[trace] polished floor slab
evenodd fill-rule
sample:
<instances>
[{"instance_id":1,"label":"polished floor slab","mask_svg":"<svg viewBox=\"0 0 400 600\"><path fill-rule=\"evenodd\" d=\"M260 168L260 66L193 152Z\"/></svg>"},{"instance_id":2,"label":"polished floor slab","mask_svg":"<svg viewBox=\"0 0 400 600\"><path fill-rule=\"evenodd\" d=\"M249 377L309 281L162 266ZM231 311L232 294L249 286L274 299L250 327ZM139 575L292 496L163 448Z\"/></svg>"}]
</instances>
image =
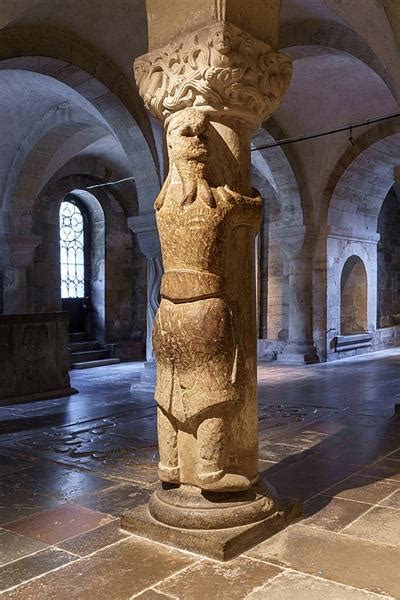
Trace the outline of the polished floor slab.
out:
<instances>
[{"instance_id":1,"label":"polished floor slab","mask_svg":"<svg viewBox=\"0 0 400 600\"><path fill-rule=\"evenodd\" d=\"M304 519L226 565L135 537L119 530L119 515L123 511L146 503L157 481L157 452L155 407L151 390L139 388L142 363L129 363L72 373L73 386L81 392L72 397L0 407L0 598L83 599L101 596L112 599L203 598L299 599L330 598L347 599L400 598L399 557L400 511L400 418L394 416L394 404L400 400L400 349L334 363L303 367L280 365L259 365L260 445L260 470L283 494L304 499Z\"/></svg>"}]
</instances>

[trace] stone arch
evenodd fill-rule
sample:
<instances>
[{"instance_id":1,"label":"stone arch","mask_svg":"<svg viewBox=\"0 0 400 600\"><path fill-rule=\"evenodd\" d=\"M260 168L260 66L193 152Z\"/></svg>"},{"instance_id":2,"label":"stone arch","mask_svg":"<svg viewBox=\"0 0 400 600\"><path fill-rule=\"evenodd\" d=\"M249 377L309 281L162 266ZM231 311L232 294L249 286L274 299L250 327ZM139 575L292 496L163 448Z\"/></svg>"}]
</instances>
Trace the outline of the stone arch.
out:
<instances>
[{"instance_id":1,"label":"stone arch","mask_svg":"<svg viewBox=\"0 0 400 600\"><path fill-rule=\"evenodd\" d=\"M374 332L376 328L376 289L377 285L376 258L376 241L360 238L353 238L333 233L327 237L326 246L327 258L326 275L325 301L326 313L326 325L321 334L320 347L322 352L324 343L326 344L325 356L329 359L338 358L334 351L334 339L342 333L341 314L341 286L343 269L349 259L361 262L365 271L365 282L367 289L365 296L366 300L366 307L362 322L365 331Z\"/></svg>"},{"instance_id":2,"label":"stone arch","mask_svg":"<svg viewBox=\"0 0 400 600\"><path fill-rule=\"evenodd\" d=\"M42 182L42 176L47 165L52 156L62 143L77 131L81 131L87 128L91 129L96 125L92 117L83 118L80 109L68 107L55 113L51 111L43 123L38 124L20 147L15 157L6 182L2 208L3 216L3 230L14 230L31 231L31 225L30 221L34 201L41 188ZM104 125L97 124L99 135L104 134Z\"/></svg>"},{"instance_id":3,"label":"stone arch","mask_svg":"<svg viewBox=\"0 0 400 600\"><path fill-rule=\"evenodd\" d=\"M263 127L257 130L252 138L252 151L251 153L252 165L269 183L274 191L281 206L282 218L282 226L299 225L304 223L304 217L303 202L295 175L289 160L282 147L277 146L273 148L268 148L257 150L257 147L275 142L274 137Z\"/></svg>"},{"instance_id":4,"label":"stone arch","mask_svg":"<svg viewBox=\"0 0 400 600\"><path fill-rule=\"evenodd\" d=\"M3 47L4 35L9 36L9 31L0 34L0 69L21 69L47 75L70 86L71 70L72 68L78 81L85 77L91 81L86 99L90 101L93 87L101 88L96 103L96 110L98 114L119 142L129 161L135 178L138 197L141 212L151 212L154 199L159 191L161 179L159 160L154 135L159 135L159 132L153 134L153 129L146 114L141 100L129 81L125 79L116 67L90 49L79 40L75 40L76 46L65 48L55 44L52 36L59 32L49 32L53 43L45 37L48 42L43 44L43 38L32 46L32 40L25 28L20 28L22 38L19 42L11 35L11 46ZM85 97L84 93L77 86L77 93ZM26 47L24 53L21 47ZM43 47L43 54L39 51ZM86 52L89 53L85 60Z\"/></svg>"},{"instance_id":5,"label":"stone arch","mask_svg":"<svg viewBox=\"0 0 400 600\"><path fill-rule=\"evenodd\" d=\"M90 73L94 77L99 80L120 99L134 117L148 142L152 142L152 131L146 112L137 90L123 72L109 59L75 34L58 28L41 25L9 27L1 31L0 40L0 60L15 58L36 57L54 58L77 66L84 72ZM147 51L143 47L143 52Z\"/></svg>"},{"instance_id":6,"label":"stone arch","mask_svg":"<svg viewBox=\"0 0 400 600\"><path fill-rule=\"evenodd\" d=\"M330 48L350 54L367 65L372 70L383 80L395 96L397 87L385 65L373 51L366 41L354 31L339 22L318 20L310 19L299 22L290 21L282 24L279 37L279 46L284 51L292 50L296 47L313 46L318 46Z\"/></svg>"},{"instance_id":7,"label":"stone arch","mask_svg":"<svg viewBox=\"0 0 400 600\"><path fill-rule=\"evenodd\" d=\"M354 145L350 145L337 162L326 184L323 196L325 201L327 224L329 228L358 232L363 232L372 235L376 233L378 215L385 197L395 181L395 174L394 169L400 165L400 136L399 132L400 118L395 118L388 121L379 123L369 128L354 141Z\"/></svg>"},{"instance_id":8,"label":"stone arch","mask_svg":"<svg viewBox=\"0 0 400 600\"><path fill-rule=\"evenodd\" d=\"M367 314L368 296L368 285L367 274L364 263L359 256L351 255L345 262L342 269L340 281L340 331L341 335L345 335L364 332L368 331L368 318Z\"/></svg>"},{"instance_id":9,"label":"stone arch","mask_svg":"<svg viewBox=\"0 0 400 600\"><path fill-rule=\"evenodd\" d=\"M98 170L98 176L78 173L65 175L56 174L40 193L33 207L32 224L34 234L42 241L36 250L33 264L28 271L28 278L30 285L30 302L35 312L60 310L60 286L58 228L58 213L61 200L72 193L85 203L92 215L92 219L97 219L100 208L104 215L106 252L104 265L106 286L104 296L104 342L108 344L114 355L124 359L143 359L146 340L146 261L139 249L127 225L127 217L131 208L130 201L121 202L121 193L116 193L107 187L87 188L104 183ZM97 309L101 311L102 300L100 296ZM101 227L98 227L97 234L102 235Z\"/></svg>"},{"instance_id":10,"label":"stone arch","mask_svg":"<svg viewBox=\"0 0 400 600\"><path fill-rule=\"evenodd\" d=\"M395 169L400 163L400 138L399 129L400 119L396 118L370 126L354 139L353 145L349 143L332 170L323 187L320 236L316 250L313 297L314 313L314 334L321 356L330 355L333 339L340 330L338 289L340 280L339 268L350 253L358 254L363 261L368 275L368 331L376 330L377 276L377 220L383 202L395 179Z\"/></svg>"}]
</instances>

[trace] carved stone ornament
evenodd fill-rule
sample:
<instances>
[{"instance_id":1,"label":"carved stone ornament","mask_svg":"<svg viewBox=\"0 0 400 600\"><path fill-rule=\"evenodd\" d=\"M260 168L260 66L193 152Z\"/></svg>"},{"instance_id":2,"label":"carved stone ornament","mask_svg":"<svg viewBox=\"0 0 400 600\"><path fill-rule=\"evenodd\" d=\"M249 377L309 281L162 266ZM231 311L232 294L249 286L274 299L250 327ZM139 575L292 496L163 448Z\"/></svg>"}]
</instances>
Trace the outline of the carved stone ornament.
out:
<instances>
[{"instance_id":1,"label":"carved stone ornament","mask_svg":"<svg viewBox=\"0 0 400 600\"><path fill-rule=\"evenodd\" d=\"M232 24L225 22L219 22L188 35L165 47L147 54L136 60L134 66L135 78L146 107L158 118L163 121L172 113L188 107L210 107L217 111L227 111L255 126L274 112L279 105L290 81L292 69L290 59L285 55L274 51L268 44L256 39Z\"/></svg>"}]
</instances>

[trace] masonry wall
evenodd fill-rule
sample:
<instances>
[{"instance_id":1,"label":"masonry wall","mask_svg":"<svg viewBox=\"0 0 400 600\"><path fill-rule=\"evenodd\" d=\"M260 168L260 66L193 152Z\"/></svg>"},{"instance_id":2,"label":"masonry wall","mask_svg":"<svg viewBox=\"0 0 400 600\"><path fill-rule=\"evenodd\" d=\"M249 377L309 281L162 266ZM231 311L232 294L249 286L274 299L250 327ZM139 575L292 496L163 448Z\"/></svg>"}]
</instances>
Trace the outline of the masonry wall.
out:
<instances>
[{"instance_id":1,"label":"masonry wall","mask_svg":"<svg viewBox=\"0 0 400 600\"><path fill-rule=\"evenodd\" d=\"M327 237L327 254L328 258L326 295L327 311L326 341L327 345L327 360L335 360L343 356L335 351L335 337L349 332L342 331L341 316L342 307L341 281L343 270L348 259L355 256L362 261L365 269L367 285L366 318L363 322L363 327L370 332L375 332L376 322L376 242L367 238L354 238L350 239L338 234Z\"/></svg>"}]
</instances>

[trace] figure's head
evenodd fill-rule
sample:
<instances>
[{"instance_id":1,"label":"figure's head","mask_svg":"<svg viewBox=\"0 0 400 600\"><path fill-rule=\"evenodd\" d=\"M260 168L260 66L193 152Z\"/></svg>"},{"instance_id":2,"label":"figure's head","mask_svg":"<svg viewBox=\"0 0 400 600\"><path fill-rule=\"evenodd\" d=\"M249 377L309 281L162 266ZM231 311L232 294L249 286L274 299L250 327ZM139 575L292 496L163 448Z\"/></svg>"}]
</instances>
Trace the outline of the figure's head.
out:
<instances>
[{"instance_id":1,"label":"figure's head","mask_svg":"<svg viewBox=\"0 0 400 600\"><path fill-rule=\"evenodd\" d=\"M233 39L232 33L226 24L218 23L210 30L209 36L208 45L213 48L218 52L223 55L227 55L231 52Z\"/></svg>"},{"instance_id":2,"label":"figure's head","mask_svg":"<svg viewBox=\"0 0 400 600\"><path fill-rule=\"evenodd\" d=\"M172 116L168 124L167 135L167 142L169 154L171 159L177 161L194 161L200 163L206 163L208 152L208 142L210 122L207 114L200 110L193 108L188 108L179 112Z\"/></svg>"}]
</instances>

